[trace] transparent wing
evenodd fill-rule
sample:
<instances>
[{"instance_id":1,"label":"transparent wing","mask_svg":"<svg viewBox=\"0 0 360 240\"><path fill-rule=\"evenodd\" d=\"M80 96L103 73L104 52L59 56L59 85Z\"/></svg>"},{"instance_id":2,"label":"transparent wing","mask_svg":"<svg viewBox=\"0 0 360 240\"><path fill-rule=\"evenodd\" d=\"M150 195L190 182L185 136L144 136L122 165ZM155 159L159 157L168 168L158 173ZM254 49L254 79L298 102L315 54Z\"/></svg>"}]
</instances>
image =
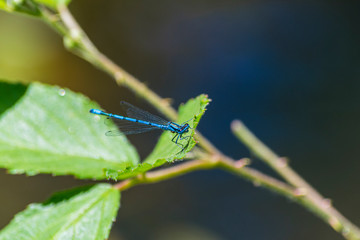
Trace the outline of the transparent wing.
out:
<instances>
[{"instance_id":1,"label":"transparent wing","mask_svg":"<svg viewBox=\"0 0 360 240\"><path fill-rule=\"evenodd\" d=\"M121 101L120 103L122 107L126 112L129 117L141 120L148 121L154 123L163 125L167 125L169 122L169 121L145 111L134 106L124 101Z\"/></svg>"},{"instance_id":2,"label":"transparent wing","mask_svg":"<svg viewBox=\"0 0 360 240\"><path fill-rule=\"evenodd\" d=\"M107 136L118 136L123 134L128 135L142 133L154 130L162 130L156 126L152 126L139 123L122 120L114 118L109 118L109 117L105 119L105 124L109 126L113 122L117 125L118 129L116 129L109 131L104 134Z\"/></svg>"}]
</instances>

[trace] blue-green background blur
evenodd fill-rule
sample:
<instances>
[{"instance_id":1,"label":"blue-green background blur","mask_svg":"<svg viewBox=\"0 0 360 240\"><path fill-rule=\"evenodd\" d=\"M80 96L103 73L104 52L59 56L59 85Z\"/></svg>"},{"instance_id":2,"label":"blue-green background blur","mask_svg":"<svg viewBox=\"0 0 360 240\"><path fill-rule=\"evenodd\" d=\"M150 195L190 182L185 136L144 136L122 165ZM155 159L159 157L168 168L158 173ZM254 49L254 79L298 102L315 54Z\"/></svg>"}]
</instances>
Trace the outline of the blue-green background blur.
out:
<instances>
[{"instance_id":1,"label":"blue-green background blur","mask_svg":"<svg viewBox=\"0 0 360 240\"><path fill-rule=\"evenodd\" d=\"M325 196L333 200L333 204L355 224L360 225L360 173L360 27L360 4L355 1L213 1L186 1L180 0L164 1L76 0L69 6L76 18L100 50L163 97L172 98L174 106L202 93L207 93L213 100L199 126L200 131L225 153L235 158L251 157L249 151L232 136L229 126L233 119L240 119L271 148L282 156L288 156L293 168ZM122 194L121 207L109 239L201 239L266 239L270 240L343 239L340 235L308 211L285 199L220 170L193 173L161 183L133 188ZM59 85L87 95L109 111L119 112L119 100L125 100L153 112L157 112L125 88L119 88L110 77L63 49L61 38L42 22L32 18L0 12L0 78L25 82L38 81ZM70 177L53 177L46 175L32 177L9 175L0 170L0 227L4 226L29 203L43 201L53 192L87 183ZM145 134L129 138L143 157L152 150L159 134ZM253 159L253 167L278 177L258 160Z\"/></svg>"}]
</instances>

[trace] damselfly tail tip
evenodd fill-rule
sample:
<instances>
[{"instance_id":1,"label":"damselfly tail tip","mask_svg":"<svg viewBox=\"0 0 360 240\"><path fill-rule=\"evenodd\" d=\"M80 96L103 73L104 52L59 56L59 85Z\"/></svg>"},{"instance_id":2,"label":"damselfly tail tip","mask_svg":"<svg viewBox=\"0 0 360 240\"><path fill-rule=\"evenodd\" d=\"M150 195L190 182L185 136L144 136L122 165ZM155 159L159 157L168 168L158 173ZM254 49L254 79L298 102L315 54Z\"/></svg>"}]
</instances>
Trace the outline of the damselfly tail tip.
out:
<instances>
[{"instance_id":1,"label":"damselfly tail tip","mask_svg":"<svg viewBox=\"0 0 360 240\"><path fill-rule=\"evenodd\" d=\"M103 112L103 111L96 109L90 109L90 111L88 112L95 114L102 114Z\"/></svg>"}]
</instances>

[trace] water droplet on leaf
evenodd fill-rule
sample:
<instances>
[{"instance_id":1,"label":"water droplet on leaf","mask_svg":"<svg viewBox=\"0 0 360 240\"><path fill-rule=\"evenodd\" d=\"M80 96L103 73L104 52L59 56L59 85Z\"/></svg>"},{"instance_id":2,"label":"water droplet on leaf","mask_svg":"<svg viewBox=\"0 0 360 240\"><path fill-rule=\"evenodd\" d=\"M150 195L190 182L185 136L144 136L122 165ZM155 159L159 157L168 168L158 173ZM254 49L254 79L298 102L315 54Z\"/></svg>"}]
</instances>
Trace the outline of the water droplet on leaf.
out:
<instances>
[{"instance_id":1,"label":"water droplet on leaf","mask_svg":"<svg viewBox=\"0 0 360 240\"><path fill-rule=\"evenodd\" d=\"M58 94L61 96L65 96L66 95L66 91L65 90L61 88L60 90L59 88Z\"/></svg>"}]
</instances>

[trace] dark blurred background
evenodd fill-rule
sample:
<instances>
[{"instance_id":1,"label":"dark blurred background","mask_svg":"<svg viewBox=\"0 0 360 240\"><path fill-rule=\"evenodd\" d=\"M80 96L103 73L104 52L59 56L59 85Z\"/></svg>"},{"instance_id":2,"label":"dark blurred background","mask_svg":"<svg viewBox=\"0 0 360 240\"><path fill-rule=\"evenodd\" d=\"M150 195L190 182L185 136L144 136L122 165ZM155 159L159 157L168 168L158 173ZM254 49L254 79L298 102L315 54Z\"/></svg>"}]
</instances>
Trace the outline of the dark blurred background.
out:
<instances>
[{"instance_id":1,"label":"dark blurred background","mask_svg":"<svg viewBox=\"0 0 360 240\"><path fill-rule=\"evenodd\" d=\"M229 126L233 119L239 118L259 137L280 155L289 157L293 168L325 196L332 199L336 208L356 224L360 225L359 159L360 153L360 46L360 3L355 1L212 1L180 1L117 1L74 0L69 8L100 50L163 97L173 98L173 106L206 92L213 100L199 126L200 131L225 153L235 158L251 157L249 151L232 136ZM110 239L158 239L162 240L175 239L285 239L343 239L340 235L308 211L285 199L220 170L193 173L161 183L133 188L122 194L121 207ZM153 109L126 89L118 87L111 78L82 60L64 50L61 38L42 22L32 18L0 12L0 78L27 82L38 81L59 85L85 94L110 111L120 111L119 100L125 100L153 112ZM68 177L53 177L46 175L32 177L9 175L1 169L0 227L4 226L29 203L44 201L52 192L88 183ZM146 134L129 138L144 157L151 151L159 135ZM277 176L258 160L253 159L253 166L265 172Z\"/></svg>"}]
</instances>

